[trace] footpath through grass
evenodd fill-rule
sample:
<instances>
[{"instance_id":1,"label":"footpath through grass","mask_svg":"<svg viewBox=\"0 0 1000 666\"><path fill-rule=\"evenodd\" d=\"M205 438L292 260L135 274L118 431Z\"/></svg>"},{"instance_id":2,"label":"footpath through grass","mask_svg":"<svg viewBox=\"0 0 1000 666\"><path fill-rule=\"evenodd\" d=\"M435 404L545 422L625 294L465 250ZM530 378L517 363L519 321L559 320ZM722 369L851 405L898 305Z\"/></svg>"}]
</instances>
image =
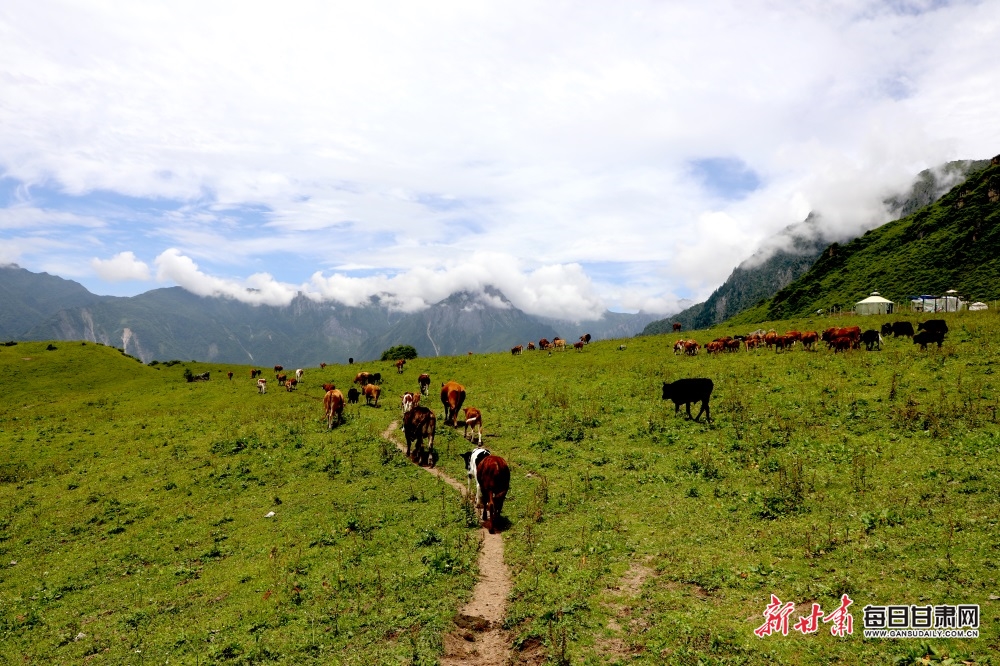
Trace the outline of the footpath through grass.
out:
<instances>
[{"instance_id":1,"label":"footpath through grass","mask_svg":"<svg viewBox=\"0 0 1000 666\"><path fill-rule=\"evenodd\" d=\"M932 652L986 663L1000 651L997 619L1000 484L997 368L1000 325L993 312L947 316L951 329L943 348L922 352L907 339L889 340L882 352L770 351L684 358L671 353L675 335L593 343L580 352L475 355L411 361L401 376L387 363L307 369L301 390L256 395L245 367L228 383L223 365L194 363L149 369L109 348L77 343L25 344L0 349L0 367L10 386L0 414L0 528L0 652L12 659L26 653L39 662L170 663L434 663L443 631L473 585L477 537L455 492L412 468L378 435L398 414L398 395L416 388L416 374L430 372L434 387L451 378L467 386L467 404L483 409L487 446L510 462L513 474L505 544L515 583L507 624L521 659L544 654L550 663L741 664L913 663ZM981 637L974 639L862 639L864 605L979 604ZM772 595L796 605L789 628L816 603L829 615L847 594L853 602L854 635L834 637L827 622L815 634L755 635ZM383 408L348 407L348 423L331 433L322 421L319 383L332 380L345 390L358 369L383 372ZM659 398L661 382L699 375L715 380L712 425L684 420ZM445 471L461 479L461 430L439 429L437 444ZM875 323L875 317L778 323L778 330ZM184 383L183 367L213 373L210 382ZM699 342L744 330L695 332ZM428 401L441 414L434 390Z\"/></svg>"}]
</instances>

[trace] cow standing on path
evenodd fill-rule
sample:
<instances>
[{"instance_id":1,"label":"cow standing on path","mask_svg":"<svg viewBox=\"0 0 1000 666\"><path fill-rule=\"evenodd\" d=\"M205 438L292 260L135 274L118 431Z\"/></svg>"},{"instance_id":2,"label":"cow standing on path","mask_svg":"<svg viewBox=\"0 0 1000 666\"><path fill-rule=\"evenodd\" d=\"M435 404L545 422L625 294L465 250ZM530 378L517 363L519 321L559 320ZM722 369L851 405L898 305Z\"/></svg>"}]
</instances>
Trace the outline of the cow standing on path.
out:
<instances>
[{"instance_id":1,"label":"cow standing on path","mask_svg":"<svg viewBox=\"0 0 1000 666\"><path fill-rule=\"evenodd\" d=\"M425 373L418 376L418 383L421 395L426 396L429 394L429 387L431 380L429 374Z\"/></svg>"},{"instance_id":2,"label":"cow standing on path","mask_svg":"<svg viewBox=\"0 0 1000 666\"><path fill-rule=\"evenodd\" d=\"M444 408L445 425L456 426L458 413L462 406L466 397L466 392L464 386L454 381L448 381L442 385L440 397Z\"/></svg>"},{"instance_id":3,"label":"cow standing on path","mask_svg":"<svg viewBox=\"0 0 1000 666\"><path fill-rule=\"evenodd\" d=\"M473 407L466 407L463 409L465 416L465 428L462 436L471 440L475 439L478 429L478 444L482 446L482 415L480 409ZM471 437L468 435L471 427Z\"/></svg>"},{"instance_id":4,"label":"cow standing on path","mask_svg":"<svg viewBox=\"0 0 1000 666\"><path fill-rule=\"evenodd\" d=\"M403 414L403 429L407 447L406 455L416 464L434 467L438 458L438 454L434 448L434 436L436 428L436 418L432 410L424 406L416 405ZM411 446L414 442L416 444L411 457ZM426 450L424 446L425 437L428 443Z\"/></svg>"}]
</instances>

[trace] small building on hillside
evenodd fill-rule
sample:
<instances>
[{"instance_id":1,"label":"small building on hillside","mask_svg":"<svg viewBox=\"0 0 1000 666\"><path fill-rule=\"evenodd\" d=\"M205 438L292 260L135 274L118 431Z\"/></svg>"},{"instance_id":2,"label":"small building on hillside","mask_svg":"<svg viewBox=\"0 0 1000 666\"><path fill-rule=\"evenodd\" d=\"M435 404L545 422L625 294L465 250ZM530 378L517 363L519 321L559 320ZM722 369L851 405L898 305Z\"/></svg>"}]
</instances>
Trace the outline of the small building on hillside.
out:
<instances>
[{"instance_id":1,"label":"small building on hillside","mask_svg":"<svg viewBox=\"0 0 1000 666\"><path fill-rule=\"evenodd\" d=\"M870 296L856 303L854 309L856 314L861 315L868 315L879 314L884 315L893 313L895 304L891 301L880 296L879 292L872 292Z\"/></svg>"}]
</instances>

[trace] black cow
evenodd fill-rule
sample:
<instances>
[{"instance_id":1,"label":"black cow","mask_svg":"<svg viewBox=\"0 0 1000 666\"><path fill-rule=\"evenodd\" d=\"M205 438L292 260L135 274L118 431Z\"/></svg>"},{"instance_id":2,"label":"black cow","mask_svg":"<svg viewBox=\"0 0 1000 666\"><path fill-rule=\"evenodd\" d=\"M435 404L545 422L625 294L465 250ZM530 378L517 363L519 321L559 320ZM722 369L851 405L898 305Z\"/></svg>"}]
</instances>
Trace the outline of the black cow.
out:
<instances>
[{"instance_id":1,"label":"black cow","mask_svg":"<svg viewBox=\"0 0 1000 666\"><path fill-rule=\"evenodd\" d=\"M944 333L940 331L935 331L925 330L917 333L913 336L913 343L920 344L922 350L926 349L928 344L936 342L939 349L942 345L944 337Z\"/></svg>"},{"instance_id":2,"label":"black cow","mask_svg":"<svg viewBox=\"0 0 1000 666\"><path fill-rule=\"evenodd\" d=\"M351 388L348 393L348 404L357 404L360 396L360 392L355 388Z\"/></svg>"},{"instance_id":3,"label":"black cow","mask_svg":"<svg viewBox=\"0 0 1000 666\"><path fill-rule=\"evenodd\" d=\"M945 321L941 319L933 319L918 323L917 328L918 331L940 332L943 337L948 331L948 327Z\"/></svg>"},{"instance_id":4,"label":"black cow","mask_svg":"<svg viewBox=\"0 0 1000 666\"><path fill-rule=\"evenodd\" d=\"M662 400L672 400L675 404L675 415L678 411L681 404L686 405L687 417L691 419L690 404L696 402L701 402L701 407L694 420L698 421L703 411L706 416L706 421L711 422L709 400L714 387L713 380L706 378L686 378L677 380L671 383L663 383Z\"/></svg>"},{"instance_id":5,"label":"black cow","mask_svg":"<svg viewBox=\"0 0 1000 666\"><path fill-rule=\"evenodd\" d=\"M882 338L878 330L872 329L868 329L862 333L860 341L865 344L867 350L871 351L874 349L880 350L882 341Z\"/></svg>"},{"instance_id":6,"label":"black cow","mask_svg":"<svg viewBox=\"0 0 1000 666\"><path fill-rule=\"evenodd\" d=\"M372 383L374 383L380 385L382 384L382 377L380 372L375 372L372 376Z\"/></svg>"},{"instance_id":7,"label":"black cow","mask_svg":"<svg viewBox=\"0 0 1000 666\"><path fill-rule=\"evenodd\" d=\"M883 336L887 336L891 334L895 337L905 336L912 337L914 333L912 323L905 321L899 321L895 322L882 324L881 332Z\"/></svg>"}]
</instances>

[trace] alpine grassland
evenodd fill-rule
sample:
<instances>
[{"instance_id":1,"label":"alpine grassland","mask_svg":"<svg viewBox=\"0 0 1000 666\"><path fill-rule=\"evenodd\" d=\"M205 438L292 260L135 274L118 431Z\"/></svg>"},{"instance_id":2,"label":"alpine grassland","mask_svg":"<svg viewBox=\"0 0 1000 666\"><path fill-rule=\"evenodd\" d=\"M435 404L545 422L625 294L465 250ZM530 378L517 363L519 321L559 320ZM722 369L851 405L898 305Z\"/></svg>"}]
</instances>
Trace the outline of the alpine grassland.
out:
<instances>
[{"instance_id":1,"label":"alpine grassland","mask_svg":"<svg viewBox=\"0 0 1000 666\"><path fill-rule=\"evenodd\" d=\"M513 585L506 619L516 664L766 664L997 663L1000 581L1000 393L1000 323L995 312L943 314L950 329L943 345L922 351L907 338L887 339L881 351L773 350L690 356L672 353L679 336L701 342L749 331L724 325L707 331L592 342L581 350L410 359L400 375L389 361L306 369L298 390L257 393L248 366L184 362L146 366L110 347L72 342L22 343L0 349L5 388L0 414L0 654L11 663L433 664L441 655L442 637L475 583L479 528L455 491L409 463L383 435L399 417L399 395L417 389L417 374L431 374L431 394L421 400L438 413L439 468L462 480L463 429L444 427L436 388L449 379L465 384L468 405L483 410L485 447L509 461L513 485L501 526ZM979 638L867 639L862 636L865 605L979 605ZM345 424L328 431L321 404L323 381L346 392L357 370L383 373L382 406L347 405ZM713 379L712 423L690 421L660 397L662 382L703 376ZM924 319L910 313L887 317L826 317L766 323L779 332ZM786 628L759 637L772 596L794 604ZM847 596L854 632L836 637L830 619ZM824 614L813 633L795 629L817 604ZM184 371L212 373L209 381L185 382Z\"/></svg>"}]
</instances>

